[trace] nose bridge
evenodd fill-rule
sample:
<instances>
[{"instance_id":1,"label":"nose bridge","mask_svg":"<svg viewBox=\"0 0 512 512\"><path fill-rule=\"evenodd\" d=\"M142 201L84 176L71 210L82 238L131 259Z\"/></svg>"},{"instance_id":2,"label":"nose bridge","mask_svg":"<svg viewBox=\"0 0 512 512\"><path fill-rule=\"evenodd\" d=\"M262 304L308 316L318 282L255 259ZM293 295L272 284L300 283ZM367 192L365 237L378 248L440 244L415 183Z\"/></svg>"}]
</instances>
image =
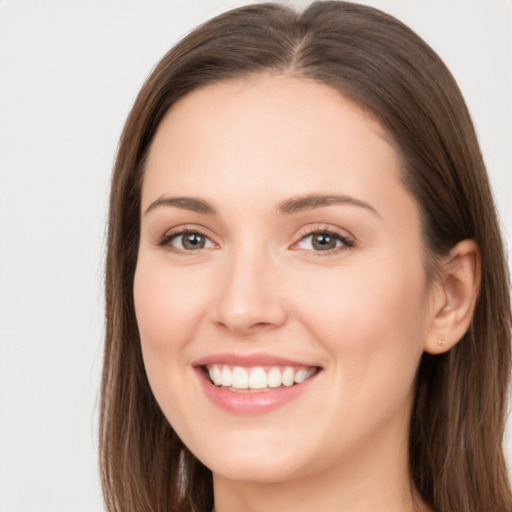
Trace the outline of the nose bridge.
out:
<instances>
[{"instance_id":1,"label":"nose bridge","mask_svg":"<svg viewBox=\"0 0 512 512\"><path fill-rule=\"evenodd\" d=\"M224 271L221 277L222 281L215 307L215 321L219 324L232 331L241 334L247 334L259 330L279 326L285 321L286 315L284 304L279 294L279 282L276 275L278 271L276 263L265 247L247 242L234 247L226 259Z\"/></svg>"}]
</instances>

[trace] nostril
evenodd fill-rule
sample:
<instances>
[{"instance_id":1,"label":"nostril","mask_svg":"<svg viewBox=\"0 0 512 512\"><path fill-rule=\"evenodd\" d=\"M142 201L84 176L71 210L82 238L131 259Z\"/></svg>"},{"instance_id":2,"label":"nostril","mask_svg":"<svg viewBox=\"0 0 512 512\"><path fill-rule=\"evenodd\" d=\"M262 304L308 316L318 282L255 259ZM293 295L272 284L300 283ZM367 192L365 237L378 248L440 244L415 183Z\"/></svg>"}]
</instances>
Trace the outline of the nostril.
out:
<instances>
[{"instance_id":1,"label":"nostril","mask_svg":"<svg viewBox=\"0 0 512 512\"><path fill-rule=\"evenodd\" d=\"M269 321L259 321L253 317L256 315L244 314L232 315L228 316L226 315L216 321L216 324L223 329L241 334L253 334L251 333L272 329L282 324L281 320L273 322Z\"/></svg>"}]
</instances>

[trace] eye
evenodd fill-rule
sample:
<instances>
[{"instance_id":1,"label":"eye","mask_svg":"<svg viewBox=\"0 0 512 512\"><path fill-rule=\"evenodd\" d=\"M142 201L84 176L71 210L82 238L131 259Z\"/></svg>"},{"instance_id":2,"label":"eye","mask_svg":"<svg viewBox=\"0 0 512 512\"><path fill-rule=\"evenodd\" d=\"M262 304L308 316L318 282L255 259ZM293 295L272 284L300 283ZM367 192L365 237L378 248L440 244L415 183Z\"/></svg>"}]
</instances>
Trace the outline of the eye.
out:
<instances>
[{"instance_id":1,"label":"eye","mask_svg":"<svg viewBox=\"0 0 512 512\"><path fill-rule=\"evenodd\" d=\"M159 241L158 245L167 247L171 250L191 252L192 251L196 251L202 249L215 247L215 244L202 232L194 230L184 230L177 232L172 232L167 234Z\"/></svg>"},{"instance_id":2,"label":"eye","mask_svg":"<svg viewBox=\"0 0 512 512\"><path fill-rule=\"evenodd\" d=\"M298 249L319 252L335 252L348 248L354 247L355 243L345 235L331 230L316 230L304 236L297 242L296 246Z\"/></svg>"}]
</instances>

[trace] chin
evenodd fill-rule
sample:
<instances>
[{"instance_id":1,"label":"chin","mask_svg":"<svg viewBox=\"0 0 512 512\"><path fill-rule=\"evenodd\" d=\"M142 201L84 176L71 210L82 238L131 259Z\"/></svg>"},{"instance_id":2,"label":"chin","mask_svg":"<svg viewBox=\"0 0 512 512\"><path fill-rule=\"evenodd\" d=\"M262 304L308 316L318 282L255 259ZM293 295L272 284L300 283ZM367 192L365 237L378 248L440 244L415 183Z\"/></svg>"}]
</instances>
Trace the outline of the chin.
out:
<instances>
[{"instance_id":1,"label":"chin","mask_svg":"<svg viewBox=\"0 0 512 512\"><path fill-rule=\"evenodd\" d=\"M230 458L212 463L209 467L212 470L213 474L232 481L239 481L263 484L275 484L297 478L301 472L297 466L297 462L288 460L276 459L275 455L264 460L244 459L246 460L232 460Z\"/></svg>"},{"instance_id":2,"label":"chin","mask_svg":"<svg viewBox=\"0 0 512 512\"><path fill-rule=\"evenodd\" d=\"M193 451L196 457L216 475L229 480L259 483L277 483L295 478L306 471L307 465L303 457L298 457L296 445L300 447L300 443L295 444L295 448L289 450L281 439L270 440L267 435L264 440L257 437L247 438L242 443L239 435L237 439L232 439L230 443L222 443L219 438L212 451L212 445L200 447Z\"/></svg>"}]
</instances>

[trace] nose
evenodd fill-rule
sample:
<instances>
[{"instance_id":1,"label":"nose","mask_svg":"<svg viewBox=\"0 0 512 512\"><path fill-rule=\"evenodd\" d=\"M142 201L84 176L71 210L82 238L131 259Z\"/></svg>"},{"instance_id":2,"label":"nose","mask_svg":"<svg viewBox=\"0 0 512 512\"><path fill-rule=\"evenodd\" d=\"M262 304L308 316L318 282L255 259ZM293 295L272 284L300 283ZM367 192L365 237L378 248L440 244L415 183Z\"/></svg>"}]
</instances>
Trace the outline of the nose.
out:
<instances>
[{"instance_id":1,"label":"nose","mask_svg":"<svg viewBox=\"0 0 512 512\"><path fill-rule=\"evenodd\" d=\"M271 258L267 257L262 253L249 250L235 255L226 262L225 272L218 277L221 282L220 291L215 301L213 311L213 320L219 327L239 336L246 336L280 327L286 322L287 312L280 282L279 270L276 264L272 264Z\"/></svg>"}]
</instances>

